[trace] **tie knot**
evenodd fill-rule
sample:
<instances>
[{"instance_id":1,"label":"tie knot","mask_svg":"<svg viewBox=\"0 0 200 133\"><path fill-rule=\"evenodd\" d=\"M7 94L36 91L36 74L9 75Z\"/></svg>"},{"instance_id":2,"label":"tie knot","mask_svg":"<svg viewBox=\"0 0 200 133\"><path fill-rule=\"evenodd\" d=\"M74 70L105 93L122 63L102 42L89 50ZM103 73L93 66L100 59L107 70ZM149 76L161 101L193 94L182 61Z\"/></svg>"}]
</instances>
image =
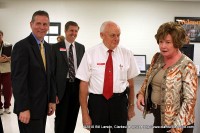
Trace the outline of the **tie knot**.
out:
<instances>
[{"instance_id":1,"label":"tie knot","mask_svg":"<svg viewBox=\"0 0 200 133\"><path fill-rule=\"evenodd\" d=\"M40 47L44 47L43 43L41 41L40 46Z\"/></svg>"},{"instance_id":2,"label":"tie knot","mask_svg":"<svg viewBox=\"0 0 200 133\"><path fill-rule=\"evenodd\" d=\"M73 44L70 44L70 48L72 48Z\"/></svg>"},{"instance_id":3,"label":"tie knot","mask_svg":"<svg viewBox=\"0 0 200 133\"><path fill-rule=\"evenodd\" d=\"M108 51L110 55L113 51L114 50L108 50Z\"/></svg>"}]
</instances>

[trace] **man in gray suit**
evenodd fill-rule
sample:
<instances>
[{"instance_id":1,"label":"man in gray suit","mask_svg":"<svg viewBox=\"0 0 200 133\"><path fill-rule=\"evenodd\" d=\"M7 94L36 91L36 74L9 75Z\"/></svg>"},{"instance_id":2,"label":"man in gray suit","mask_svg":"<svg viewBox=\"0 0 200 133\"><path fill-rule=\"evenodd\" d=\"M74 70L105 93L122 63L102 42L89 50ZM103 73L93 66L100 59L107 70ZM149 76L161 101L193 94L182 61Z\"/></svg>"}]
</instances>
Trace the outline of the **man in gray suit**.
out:
<instances>
[{"instance_id":1,"label":"man in gray suit","mask_svg":"<svg viewBox=\"0 0 200 133\"><path fill-rule=\"evenodd\" d=\"M66 39L63 41L56 44L52 45L53 56L54 62L54 72L56 79L57 99L55 123L55 133L73 133L75 128L78 114L80 105L79 102L79 86L80 80L79 80L75 78L75 74L83 56L85 49L84 45L81 44L77 42L75 42L79 29L79 27L77 23L72 21L70 21L65 24L65 33Z\"/></svg>"}]
</instances>

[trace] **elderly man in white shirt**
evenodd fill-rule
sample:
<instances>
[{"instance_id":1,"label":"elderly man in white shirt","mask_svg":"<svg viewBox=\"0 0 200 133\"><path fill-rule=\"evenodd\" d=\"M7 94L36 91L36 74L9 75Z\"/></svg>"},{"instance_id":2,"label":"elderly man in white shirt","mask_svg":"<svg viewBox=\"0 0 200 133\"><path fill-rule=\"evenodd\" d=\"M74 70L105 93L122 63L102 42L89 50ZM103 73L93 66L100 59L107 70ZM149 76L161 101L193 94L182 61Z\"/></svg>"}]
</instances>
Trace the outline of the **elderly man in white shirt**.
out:
<instances>
[{"instance_id":1,"label":"elderly man in white shirt","mask_svg":"<svg viewBox=\"0 0 200 133\"><path fill-rule=\"evenodd\" d=\"M127 133L127 120L129 120L135 115L134 108L134 83L133 78L137 76L140 72L137 65L132 52L129 50L118 46L120 38L120 30L119 26L115 23L111 21L107 21L102 24L100 30L100 34L103 42L86 51L77 72L76 77L81 80L80 87L80 102L82 113L83 123L84 127L91 131L91 133L108 133L110 128L111 133Z\"/></svg>"}]
</instances>

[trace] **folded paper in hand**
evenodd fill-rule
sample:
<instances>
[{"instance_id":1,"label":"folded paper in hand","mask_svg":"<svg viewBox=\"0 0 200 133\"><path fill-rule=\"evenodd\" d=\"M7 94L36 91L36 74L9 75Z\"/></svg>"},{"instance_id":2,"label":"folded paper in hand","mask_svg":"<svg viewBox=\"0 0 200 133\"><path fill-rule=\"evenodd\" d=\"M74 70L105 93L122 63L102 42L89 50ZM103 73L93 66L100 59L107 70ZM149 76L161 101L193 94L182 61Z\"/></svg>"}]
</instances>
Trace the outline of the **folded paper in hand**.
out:
<instances>
[{"instance_id":1,"label":"folded paper in hand","mask_svg":"<svg viewBox=\"0 0 200 133\"><path fill-rule=\"evenodd\" d=\"M4 46L2 49L2 55L4 55L8 57L10 57L11 56L12 46Z\"/></svg>"}]
</instances>

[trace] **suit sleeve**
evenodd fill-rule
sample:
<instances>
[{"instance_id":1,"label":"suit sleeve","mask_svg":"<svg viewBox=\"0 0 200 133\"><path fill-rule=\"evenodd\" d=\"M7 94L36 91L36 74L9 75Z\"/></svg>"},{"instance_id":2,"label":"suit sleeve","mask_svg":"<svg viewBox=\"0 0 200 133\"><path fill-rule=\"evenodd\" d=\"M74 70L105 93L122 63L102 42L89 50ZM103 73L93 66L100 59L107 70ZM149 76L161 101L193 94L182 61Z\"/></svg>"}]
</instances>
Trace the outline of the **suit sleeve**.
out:
<instances>
[{"instance_id":1,"label":"suit sleeve","mask_svg":"<svg viewBox=\"0 0 200 133\"><path fill-rule=\"evenodd\" d=\"M29 103L30 103L28 87L28 77L27 79L28 74L29 62L29 57L28 50L23 44L19 43L17 43L13 48L11 62L11 76L13 92L13 95L15 99L15 105L16 107L14 111L18 114L23 111L31 109L30 108Z\"/></svg>"},{"instance_id":2,"label":"suit sleeve","mask_svg":"<svg viewBox=\"0 0 200 133\"><path fill-rule=\"evenodd\" d=\"M57 80L55 79L56 75L56 57L55 48L56 44L55 44L51 46L52 60L52 80L55 80L51 82L54 82ZM56 83L52 86L54 86L55 93L57 96L58 89L57 91Z\"/></svg>"},{"instance_id":3,"label":"suit sleeve","mask_svg":"<svg viewBox=\"0 0 200 133\"><path fill-rule=\"evenodd\" d=\"M51 65L50 63L51 67L51 71L50 84L50 98L49 102L52 103L56 103L56 96L57 92L55 80L55 68L54 57L52 53L53 53L52 50L53 52L52 45L50 51L51 51L50 54L51 59L50 57Z\"/></svg>"}]
</instances>

